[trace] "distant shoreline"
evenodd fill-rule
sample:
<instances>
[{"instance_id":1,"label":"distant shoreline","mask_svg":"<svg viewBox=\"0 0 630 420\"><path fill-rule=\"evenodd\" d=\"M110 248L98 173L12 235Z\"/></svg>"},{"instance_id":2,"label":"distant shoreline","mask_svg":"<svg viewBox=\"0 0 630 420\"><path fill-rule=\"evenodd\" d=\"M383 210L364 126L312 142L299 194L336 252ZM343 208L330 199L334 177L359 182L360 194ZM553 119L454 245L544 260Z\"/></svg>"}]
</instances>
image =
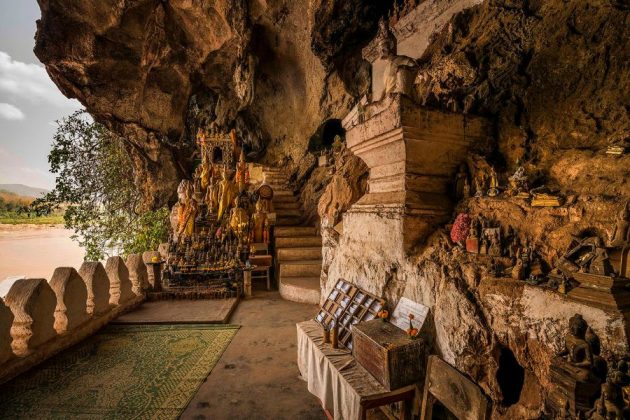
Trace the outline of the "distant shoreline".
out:
<instances>
[{"instance_id":1,"label":"distant shoreline","mask_svg":"<svg viewBox=\"0 0 630 420\"><path fill-rule=\"evenodd\" d=\"M38 224L30 223L22 223L12 224L0 223L0 231L8 231L31 230L56 229L65 229L64 224L50 223L36 223Z\"/></svg>"}]
</instances>

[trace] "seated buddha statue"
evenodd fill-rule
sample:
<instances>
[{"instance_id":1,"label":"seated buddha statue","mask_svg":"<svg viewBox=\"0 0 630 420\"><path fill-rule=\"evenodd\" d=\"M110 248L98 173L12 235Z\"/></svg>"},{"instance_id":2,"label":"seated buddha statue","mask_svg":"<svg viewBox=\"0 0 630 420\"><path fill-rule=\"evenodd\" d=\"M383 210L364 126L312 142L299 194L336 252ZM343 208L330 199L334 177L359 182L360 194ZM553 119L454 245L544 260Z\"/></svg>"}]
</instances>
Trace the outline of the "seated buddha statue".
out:
<instances>
[{"instance_id":1,"label":"seated buddha statue","mask_svg":"<svg viewBox=\"0 0 630 420\"><path fill-rule=\"evenodd\" d=\"M569 319L569 330L565 337L565 349L558 355L564 356L566 361L573 366L577 368L575 372L581 380L588 380L591 376L591 369L593 365L594 357L593 349L586 339L588 325L580 314L576 314Z\"/></svg>"},{"instance_id":2,"label":"seated buddha statue","mask_svg":"<svg viewBox=\"0 0 630 420\"><path fill-rule=\"evenodd\" d=\"M263 208L263 202L259 199L256 204L256 210L252 217L252 224L251 241L255 243L268 243L269 237L269 225L267 215Z\"/></svg>"},{"instance_id":3,"label":"seated buddha statue","mask_svg":"<svg viewBox=\"0 0 630 420\"><path fill-rule=\"evenodd\" d=\"M218 211L217 215L218 219L221 219L223 215L227 213L227 211L234 200L236 193L236 185L229 179L226 166L224 167L222 173L222 179L218 185Z\"/></svg>"},{"instance_id":4,"label":"seated buddha statue","mask_svg":"<svg viewBox=\"0 0 630 420\"><path fill-rule=\"evenodd\" d=\"M239 239L243 239L242 238L249 224L249 216L246 210L241 207L239 198L238 197L233 200L234 207L231 211L229 223L230 228Z\"/></svg>"}]
</instances>

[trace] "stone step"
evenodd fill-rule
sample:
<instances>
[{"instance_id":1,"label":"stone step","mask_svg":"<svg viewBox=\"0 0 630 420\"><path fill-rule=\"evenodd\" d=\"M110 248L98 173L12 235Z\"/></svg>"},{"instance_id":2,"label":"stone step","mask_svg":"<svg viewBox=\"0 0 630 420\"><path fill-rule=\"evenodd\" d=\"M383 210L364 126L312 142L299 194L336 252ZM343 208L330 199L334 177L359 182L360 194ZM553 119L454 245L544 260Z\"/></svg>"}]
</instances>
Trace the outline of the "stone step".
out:
<instances>
[{"instance_id":1,"label":"stone step","mask_svg":"<svg viewBox=\"0 0 630 420\"><path fill-rule=\"evenodd\" d=\"M321 246L319 247L307 247L285 248L276 248L277 261L280 263L284 263L286 261L291 261L314 260L319 259L321 262L322 254L322 250Z\"/></svg>"},{"instance_id":2,"label":"stone step","mask_svg":"<svg viewBox=\"0 0 630 420\"><path fill-rule=\"evenodd\" d=\"M316 227L304 226L277 226L274 230L274 234L276 238L291 237L314 236L318 236Z\"/></svg>"},{"instance_id":3,"label":"stone step","mask_svg":"<svg viewBox=\"0 0 630 420\"><path fill-rule=\"evenodd\" d=\"M273 206L276 211L283 210L293 209L300 210L300 203L296 200L294 201L285 201L275 202L274 201Z\"/></svg>"},{"instance_id":4,"label":"stone step","mask_svg":"<svg viewBox=\"0 0 630 420\"><path fill-rule=\"evenodd\" d=\"M275 208L275 211L277 215L277 217L301 217L303 213L302 212L301 210L297 209L283 209Z\"/></svg>"},{"instance_id":5,"label":"stone step","mask_svg":"<svg viewBox=\"0 0 630 420\"><path fill-rule=\"evenodd\" d=\"M320 277L281 277L279 284L279 292L282 298L289 301L318 305L320 301Z\"/></svg>"},{"instance_id":6,"label":"stone step","mask_svg":"<svg viewBox=\"0 0 630 420\"><path fill-rule=\"evenodd\" d=\"M300 215L299 217L293 216L278 216L276 220L276 226L296 226L301 224L302 222L302 218Z\"/></svg>"},{"instance_id":7,"label":"stone step","mask_svg":"<svg viewBox=\"0 0 630 420\"><path fill-rule=\"evenodd\" d=\"M284 196L289 197L295 197L295 195L293 191L291 190L281 190L283 189L275 190L274 188L274 200L278 197Z\"/></svg>"},{"instance_id":8,"label":"stone step","mask_svg":"<svg viewBox=\"0 0 630 420\"><path fill-rule=\"evenodd\" d=\"M298 203L298 199L295 195L291 194L285 194L277 195L274 190L274 196L272 202L273 200L274 205L278 203L287 203L285 202L294 203Z\"/></svg>"},{"instance_id":9,"label":"stone step","mask_svg":"<svg viewBox=\"0 0 630 420\"><path fill-rule=\"evenodd\" d=\"M292 248L315 247L320 247L321 249L322 241L321 236L298 236L294 237L279 237L275 238L275 248L278 250L282 248Z\"/></svg>"},{"instance_id":10,"label":"stone step","mask_svg":"<svg viewBox=\"0 0 630 420\"><path fill-rule=\"evenodd\" d=\"M322 267L321 264L321 259L316 260L299 260L283 262L279 264L279 278L288 277L320 277Z\"/></svg>"}]
</instances>

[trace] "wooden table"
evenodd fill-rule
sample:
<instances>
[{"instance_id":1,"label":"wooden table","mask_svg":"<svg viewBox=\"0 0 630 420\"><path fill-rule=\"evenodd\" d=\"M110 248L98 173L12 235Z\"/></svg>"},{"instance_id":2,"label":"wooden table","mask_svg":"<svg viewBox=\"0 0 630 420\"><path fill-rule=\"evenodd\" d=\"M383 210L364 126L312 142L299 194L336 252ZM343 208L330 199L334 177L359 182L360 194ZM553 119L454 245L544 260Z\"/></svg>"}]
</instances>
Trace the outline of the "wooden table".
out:
<instances>
[{"instance_id":1,"label":"wooden table","mask_svg":"<svg viewBox=\"0 0 630 420\"><path fill-rule=\"evenodd\" d=\"M404 409L401 418L406 419L411 418L411 407L420 405L416 403L419 395L416 384L394 390L388 391L379 383L360 365L356 361L348 349L334 349L328 344L323 344L322 328L315 320L309 320L297 324L298 354L298 366L303 378L307 381L309 391L320 399L324 408L334 415L334 419L346 420L365 419L368 410L396 402L403 402Z\"/></svg>"}]
</instances>

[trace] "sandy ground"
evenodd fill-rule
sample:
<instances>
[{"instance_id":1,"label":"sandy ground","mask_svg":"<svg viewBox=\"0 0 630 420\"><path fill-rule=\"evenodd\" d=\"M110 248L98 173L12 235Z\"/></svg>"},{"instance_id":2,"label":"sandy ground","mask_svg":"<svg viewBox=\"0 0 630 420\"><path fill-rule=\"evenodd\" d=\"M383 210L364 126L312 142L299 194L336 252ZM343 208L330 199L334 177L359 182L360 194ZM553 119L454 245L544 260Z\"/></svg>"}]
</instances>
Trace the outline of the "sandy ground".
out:
<instances>
[{"instance_id":1,"label":"sandy ground","mask_svg":"<svg viewBox=\"0 0 630 420\"><path fill-rule=\"evenodd\" d=\"M200 388L181 417L182 420L227 419L296 419L305 420L326 418L316 398L308 392L306 383L300 379L296 362L297 352L295 323L312 318L316 314L317 306L294 303L282 300L277 292L271 292L255 290L254 298L241 301L229 322L242 326L237 334L209 376Z\"/></svg>"},{"instance_id":2,"label":"sandy ground","mask_svg":"<svg viewBox=\"0 0 630 420\"><path fill-rule=\"evenodd\" d=\"M78 269L83 261L84 251L78 244L70 239L72 232L60 226L52 225L8 225L0 224L0 286L3 279L12 276L24 276L32 278L43 278L50 279L55 268L71 266Z\"/></svg>"}]
</instances>

